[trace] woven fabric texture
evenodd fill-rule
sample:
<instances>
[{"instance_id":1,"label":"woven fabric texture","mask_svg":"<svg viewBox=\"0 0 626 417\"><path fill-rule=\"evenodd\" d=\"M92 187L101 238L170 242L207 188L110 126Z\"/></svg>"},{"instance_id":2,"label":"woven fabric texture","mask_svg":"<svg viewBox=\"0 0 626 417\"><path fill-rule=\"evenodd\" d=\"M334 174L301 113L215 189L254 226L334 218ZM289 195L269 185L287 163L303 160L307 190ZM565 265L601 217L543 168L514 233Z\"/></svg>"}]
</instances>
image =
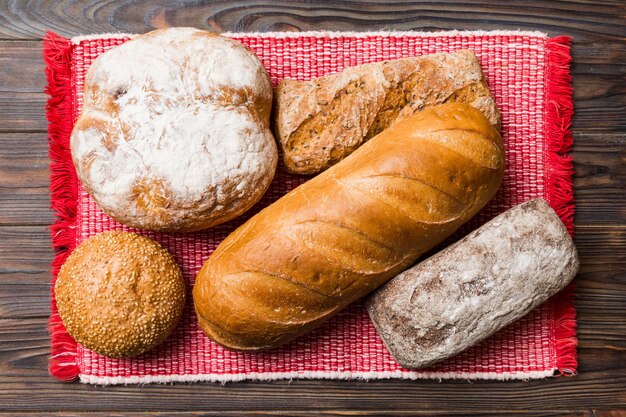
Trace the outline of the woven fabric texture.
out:
<instances>
[{"instance_id":1,"label":"woven fabric texture","mask_svg":"<svg viewBox=\"0 0 626 417\"><path fill-rule=\"evenodd\" d=\"M74 361L82 382L110 383L188 381L233 381L247 379L310 378L422 378L525 379L543 377L563 371L560 356L573 354L558 347L563 336L559 327L566 318L570 296L561 294L482 343L455 357L431 368L416 372L403 369L393 360L369 320L362 303L355 303L318 329L281 348L261 353L237 353L226 350L210 341L198 327L191 298L187 300L183 319L169 339L156 349L135 358L117 360L104 357L77 345L74 352L68 352L66 361ZM539 33L442 33L435 36L417 33L338 34L317 33L279 36L275 34L229 34L253 50L265 65L274 85L284 77L304 80L335 73L347 67L370 62L470 48L476 52L502 115L502 130L507 156L507 165L503 185L494 200L457 234L457 238L510 207L536 197L544 197L554 206L561 204L554 195L558 192L554 173L559 167L551 162L549 136L561 137L567 133L551 133L549 125L551 101L550 39ZM220 241L251 215L306 180L279 170L272 185L262 201L243 217L203 232L188 234L156 233L130 229L117 223L104 214L86 192L78 185L75 223L77 244L100 232L114 229L135 231L155 239L171 252L183 271L190 295L196 273ZM81 111L84 76L90 65L100 54L128 40L128 35L79 37L71 43L71 117L74 122ZM571 213L561 207L558 211L571 230ZM560 175L557 181L566 183L571 189L571 178Z\"/></svg>"}]
</instances>

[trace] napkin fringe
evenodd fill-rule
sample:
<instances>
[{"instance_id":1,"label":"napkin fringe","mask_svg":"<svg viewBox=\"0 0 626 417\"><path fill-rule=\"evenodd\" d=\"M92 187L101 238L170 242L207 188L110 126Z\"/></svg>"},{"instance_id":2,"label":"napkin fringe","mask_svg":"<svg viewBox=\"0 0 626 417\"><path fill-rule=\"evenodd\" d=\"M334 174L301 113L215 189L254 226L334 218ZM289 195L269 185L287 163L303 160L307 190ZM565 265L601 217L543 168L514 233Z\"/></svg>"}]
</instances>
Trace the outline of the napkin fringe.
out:
<instances>
[{"instance_id":1,"label":"napkin fringe","mask_svg":"<svg viewBox=\"0 0 626 417\"><path fill-rule=\"evenodd\" d=\"M573 376L577 374L578 361L577 360L577 352L578 340L576 336L576 326L577 328L575 305L574 307L575 291L575 285L572 283L561 292L554 297L554 308L553 317L557 317L555 333L555 343L557 374L567 376Z\"/></svg>"},{"instance_id":2,"label":"napkin fringe","mask_svg":"<svg viewBox=\"0 0 626 417\"><path fill-rule=\"evenodd\" d=\"M254 372L235 374L193 374L149 375L124 377L120 376L114 377L80 374L80 382L103 386L113 385L144 384L156 383L161 384L207 382L226 384L244 381L265 381L306 379L321 380L349 380L368 381L380 379L413 380L424 379L435 380L440 382L445 379L450 379L471 381L485 379L503 381L515 380L522 381L552 377L554 370L548 369L543 371L505 372L424 372L414 371L409 373L402 371L381 371L359 372L326 371L284 372Z\"/></svg>"},{"instance_id":3,"label":"napkin fringe","mask_svg":"<svg viewBox=\"0 0 626 417\"><path fill-rule=\"evenodd\" d=\"M545 180L544 197L562 220L570 235L574 235L574 192L572 178L574 171L572 157L566 154L571 150L573 143L571 124L573 113L573 104L570 68L571 58L570 52L571 36L559 36L547 40L547 67L545 73L545 103L546 115L544 135L546 145ZM555 297L553 317L557 318L554 337L555 343L557 373L561 375L572 376L577 374L577 361L576 314L574 305L575 285L571 284Z\"/></svg>"},{"instance_id":4,"label":"napkin fringe","mask_svg":"<svg viewBox=\"0 0 626 417\"><path fill-rule=\"evenodd\" d=\"M573 112L571 77L569 67L571 60L570 51L571 37L565 36L560 36L547 40L547 67L545 73L545 103L546 115L544 135L547 148L547 157L545 163L545 181L544 196L563 221L572 236L574 232L574 193L572 180L573 172L573 158L566 153L572 149L573 141L571 130L571 123Z\"/></svg>"},{"instance_id":5,"label":"napkin fringe","mask_svg":"<svg viewBox=\"0 0 626 417\"><path fill-rule=\"evenodd\" d=\"M78 184L71 157L69 140L72 128L72 105L71 58L72 46L69 40L49 31L43 39L43 56L46 66L46 75L48 83L46 90L48 97L46 113L49 124L48 131L50 166L50 179L51 207L56 216L56 221L51 227L51 240L56 253L52 265L51 304L51 315L49 319L49 329L51 340L51 358L49 364L49 373L60 380L71 382L78 377L79 367L76 361L77 342L70 336L58 315L54 290L54 286L59 270L75 246L76 239L77 191Z\"/></svg>"}]
</instances>

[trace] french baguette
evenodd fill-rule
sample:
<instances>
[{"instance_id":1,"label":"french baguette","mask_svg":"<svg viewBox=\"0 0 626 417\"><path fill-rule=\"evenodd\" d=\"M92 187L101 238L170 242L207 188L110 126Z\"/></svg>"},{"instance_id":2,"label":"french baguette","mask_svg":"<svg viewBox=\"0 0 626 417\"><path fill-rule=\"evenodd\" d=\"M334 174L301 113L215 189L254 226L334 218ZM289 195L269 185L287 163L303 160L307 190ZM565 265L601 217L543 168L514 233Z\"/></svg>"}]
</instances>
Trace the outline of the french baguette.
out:
<instances>
[{"instance_id":1,"label":"french baguette","mask_svg":"<svg viewBox=\"0 0 626 417\"><path fill-rule=\"evenodd\" d=\"M491 124L499 128L500 117L476 56L472 50L462 50L452 53L442 53L367 64L348 68L341 72L308 81L282 80L274 92L274 132L282 148L285 167L292 173L311 174L321 172L350 154L365 142L385 129L423 109L447 102L463 102L480 110L487 118Z\"/></svg>"},{"instance_id":2,"label":"french baguette","mask_svg":"<svg viewBox=\"0 0 626 417\"><path fill-rule=\"evenodd\" d=\"M423 111L382 132L343 161L292 191L247 221L221 243L199 271L193 291L194 302L200 326L211 339L227 348L237 350L256 350L277 347L316 327L350 303L372 291L415 262L419 256L441 242L475 214L493 197L501 182L504 168L504 153L499 133L479 111L466 104L450 103Z\"/></svg>"}]
</instances>

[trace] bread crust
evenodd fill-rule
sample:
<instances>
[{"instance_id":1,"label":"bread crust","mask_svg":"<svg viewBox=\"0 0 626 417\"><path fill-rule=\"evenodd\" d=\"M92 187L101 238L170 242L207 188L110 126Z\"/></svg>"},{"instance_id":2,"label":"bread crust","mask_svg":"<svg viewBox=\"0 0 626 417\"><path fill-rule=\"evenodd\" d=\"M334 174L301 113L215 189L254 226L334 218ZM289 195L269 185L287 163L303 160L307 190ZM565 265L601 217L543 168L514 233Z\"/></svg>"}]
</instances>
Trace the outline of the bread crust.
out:
<instances>
[{"instance_id":1,"label":"bread crust","mask_svg":"<svg viewBox=\"0 0 626 417\"><path fill-rule=\"evenodd\" d=\"M500 116L482 73L479 62L473 51L463 50L452 53L442 53L368 64L348 68L339 73L308 81L282 80L274 91L274 130L283 152L285 166L289 172L300 174L313 174L323 171L347 156L368 140L387 128L426 108L447 102L461 102L469 104L482 112L493 126L499 129Z\"/></svg>"},{"instance_id":2,"label":"bread crust","mask_svg":"<svg viewBox=\"0 0 626 417\"><path fill-rule=\"evenodd\" d=\"M452 103L425 110L388 129L369 141L348 158L289 193L253 217L226 238L205 263L196 278L193 295L200 326L214 341L232 350L258 350L279 346L316 327L345 306L373 290L410 265L423 253L442 241L470 218L491 199L500 185L504 168L504 152L499 134L479 111L465 104Z\"/></svg>"},{"instance_id":3,"label":"bread crust","mask_svg":"<svg viewBox=\"0 0 626 417\"><path fill-rule=\"evenodd\" d=\"M179 321L183 311L185 299L185 283L180 269L170 254L156 242L146 237L127 232L113 231L98 234L85 241L74 250L61 268L55 284L55 297L59 315L70 335L84 346L101 354L114 358L134 356L149 350L165 340Z\"/></svg>"},{"instance_id":4,"label":"bread crust","mask_svg":"<svg viewBox=\"0 0 626 417\"><path fill-rule=\"evenodd\" d=\"M519 205L498 216L453 245L448 247L392 279L369 298L367 306L370 317L389 351L402 367L409 369L423 368L453 356L480 342L526 314L565 287L575 276L579 267L578 255L573 241L558 216L543 199L536 199Z\"/></svg>"},{"instance_id":5,"label":"bread crust","mask_svg":"<svg viewBox=\"0 0 626 417\"><path fill-rule=\"evenodd\" d=\"M172 28L149 32L104 53L95 60L86 75L83 108L71 134L71 151L77 173L84 187L107 214L122 223L138 228L163 231L192 231L204 229L229 220L243 213L259 200L272 181L278 158L276 144L269 128L272 94L270 80L262 64L250 50L236 41L207 32L189 28Z\"/></svg>"}]
</instances>

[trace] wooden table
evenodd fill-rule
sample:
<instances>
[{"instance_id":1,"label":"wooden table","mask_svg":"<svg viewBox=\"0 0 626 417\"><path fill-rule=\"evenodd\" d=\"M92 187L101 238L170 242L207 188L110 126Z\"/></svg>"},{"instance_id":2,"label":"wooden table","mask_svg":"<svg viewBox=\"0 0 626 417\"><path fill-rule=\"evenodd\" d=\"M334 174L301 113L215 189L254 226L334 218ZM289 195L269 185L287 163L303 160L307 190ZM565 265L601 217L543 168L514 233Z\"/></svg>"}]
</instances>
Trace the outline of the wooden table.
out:
<instances>
[{"instance_id":1,"label":"wooden table","mask_svg":"<svg viewBox=\"0 0 626 417\"><path fill-rule=\"evenodd\" d=\"M52 1L5 1L0 2L0 416L30 415L97 416L113 413L126 416L161 415L227 415L272 413L278 415L364 415L449 414L618 416L626 412L626 166L626 3L622 1L528 1L512 2L490 1L364 2L279 1L197 2L169 1L167 7L154 6L151 1L74 1L68 4ZM49 343L46 327L49 306L51 249L48 228L55 218L49 209L48 172L43 64L40 51L43 32L49 29L66 36L99 32L143 32L166 26L193 26L219 31L315 30L364 30L513 29L534 30L573 35L573 67L576 115L573 128L575 139L576 240L582 260L577 293L580 375L533 382L399 381L350 382L336 381L285 381L258 383L130 386L96 387L76 383L64 385L47 375Z\"/></svg>"}]
</instances>

